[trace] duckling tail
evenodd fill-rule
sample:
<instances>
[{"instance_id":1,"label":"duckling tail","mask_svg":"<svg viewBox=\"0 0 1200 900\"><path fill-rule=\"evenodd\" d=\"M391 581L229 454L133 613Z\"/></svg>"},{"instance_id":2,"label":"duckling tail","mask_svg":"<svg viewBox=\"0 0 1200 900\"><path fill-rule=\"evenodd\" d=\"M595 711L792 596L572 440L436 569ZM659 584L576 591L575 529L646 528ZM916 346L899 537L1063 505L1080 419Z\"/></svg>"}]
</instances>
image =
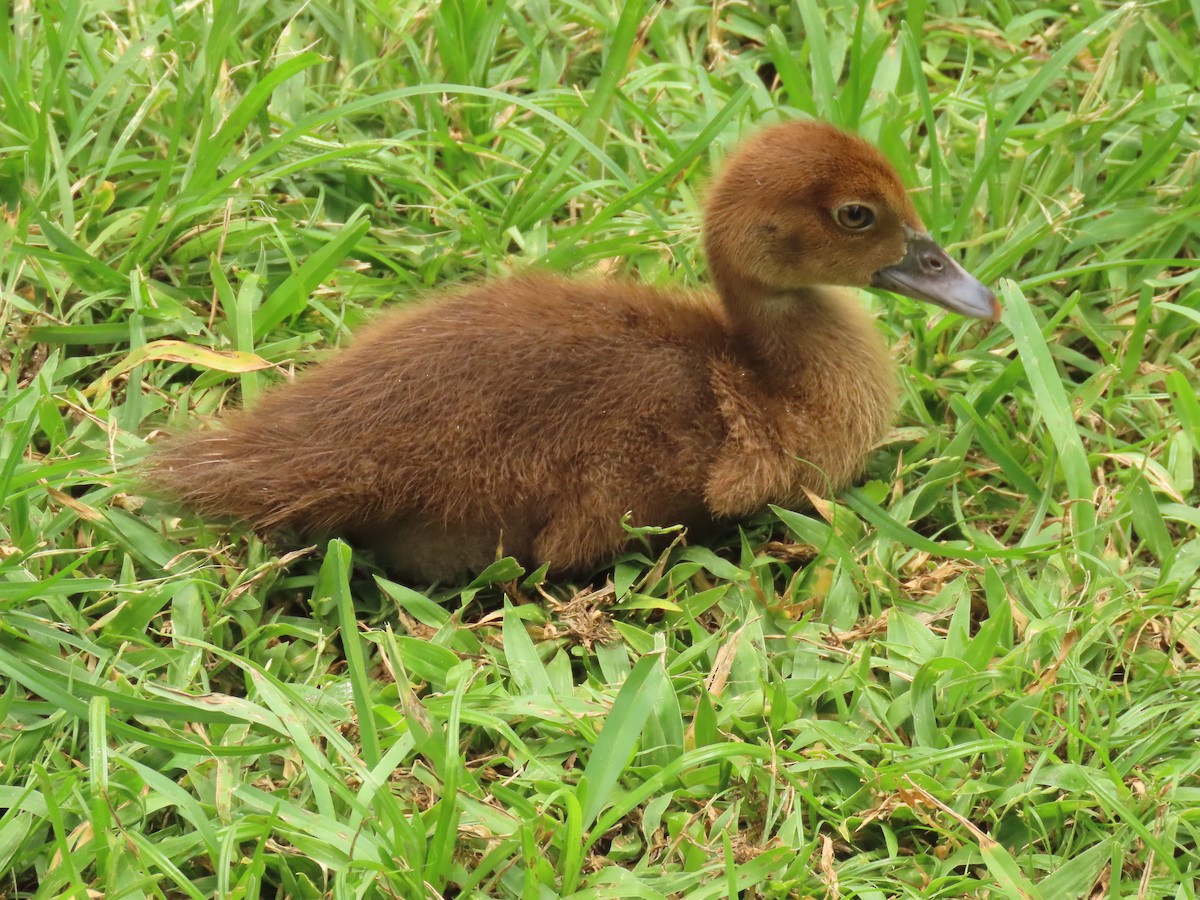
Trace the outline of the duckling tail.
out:
<instances>
[{"instance_id":1,"label":"duckling tail","mask_svg":"<svg viewBox=\"0 0 1200 900\"><path fill-rule=\"evenodd\" d=\"M243 521L261 532L288 530L304 533L330 531L343 524L347 506L343 479L329 479L327 470L336 467L334 459L322 464L323 453L316 448L301 449L285 435L254 427L252 423L239 423L234 426L194 432L167 439L150 457L139 476L150 492L178 502L205 518L229 518ZM330 492L337 485L343 493L338 502L331 502Z\"/></svg>"}]
</instances>

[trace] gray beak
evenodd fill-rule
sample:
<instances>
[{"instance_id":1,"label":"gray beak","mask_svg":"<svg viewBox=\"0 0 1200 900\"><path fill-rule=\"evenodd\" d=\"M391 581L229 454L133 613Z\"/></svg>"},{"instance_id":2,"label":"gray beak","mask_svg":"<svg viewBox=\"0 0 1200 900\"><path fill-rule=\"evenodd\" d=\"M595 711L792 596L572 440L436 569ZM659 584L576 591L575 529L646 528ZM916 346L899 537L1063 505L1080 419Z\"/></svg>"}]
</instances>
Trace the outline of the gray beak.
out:
<instances>
[{"instance_id":1,"label":"gray beak","mask_svg":"<svg viewBox=\"0 0 1200 900\"><path fill-rule=\"evenodd\" d=\"M955 312L981 319L999 320L1000 307L994 293L967 272L954 260L925 232L909 231L906 254L900 261L876 272L871 282L872 286L938 305Z\"/></svg>"}]
</instances>

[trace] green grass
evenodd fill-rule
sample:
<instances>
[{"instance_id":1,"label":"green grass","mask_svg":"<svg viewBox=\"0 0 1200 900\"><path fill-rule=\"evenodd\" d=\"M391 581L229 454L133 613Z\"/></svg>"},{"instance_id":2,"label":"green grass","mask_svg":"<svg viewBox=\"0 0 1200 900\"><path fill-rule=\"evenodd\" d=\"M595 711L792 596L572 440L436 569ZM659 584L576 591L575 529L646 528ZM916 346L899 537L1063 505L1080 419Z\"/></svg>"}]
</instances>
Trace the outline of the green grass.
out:
<instances>
[{"instance_id":1,"label":"green grass","mask_svg":"<svg viewBox=\"0 0 1200 900\"><path fill-rule=\"evenodd\" d=\"M187 4L30 1L0 7L0 673L0 897L1045 897L1194 897L1200 873L1200 488L1200 262L1199 5L1193 0L1121 5L1053 0L1029 13L1000 0L956 12L952 3L706 4L309 2ZM777 509L711 547L677 546L657 561L632 553L577 592L501 563L472 583L425 594L375 576L340 543L298 556L144 502L127 473L157 429L182 427L263 390L281 369L315 360L378 307L419 301L427 288L539 264L566 271L617 270L660 285L702 281L697 229L705 181L727 148L758 124L801 115L825 117L877 141L906 174L931 231L1003 295L1005 320L991 329L896 298L870 298L904 368L903 411L863 484L818 513Z\"/></svg>"}]
</instances>

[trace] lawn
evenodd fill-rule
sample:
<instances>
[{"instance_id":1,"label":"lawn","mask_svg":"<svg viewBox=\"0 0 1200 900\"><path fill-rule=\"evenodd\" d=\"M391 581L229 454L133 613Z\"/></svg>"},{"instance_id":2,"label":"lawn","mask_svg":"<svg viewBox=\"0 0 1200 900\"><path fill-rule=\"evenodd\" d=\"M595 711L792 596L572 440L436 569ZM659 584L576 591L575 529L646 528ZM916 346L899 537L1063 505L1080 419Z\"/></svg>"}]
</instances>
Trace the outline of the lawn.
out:
<instances>
[{"instance_id":1,"label":"lawn","mask_svg":"<svg viewBox=\"0 0 1200 900\"><path fill-rule=\"evenodd\" d=\"M1200 876L1200 399L1200 2L1127 3L853 3L446 2L17 0L0 14L0 897L1143 898L1194 897ZM902 366L902 411L860 485L811 509L774 509L706 546L679 539L661 556L632 552L579 584L552 583L503 559L468 585L400 585L337 540L314 548L269 545L240 529L198 521L140 492L133 469L159 434L193 425L327 354L374 313L448 285L536 266L567 272L612 272L663 286L703 284L699 213L711 171L741 134L795 116L825 118L876 141L903 172L931 232L1002 297L1004 320L989 326L896 297L864 293Z\"/></svg>"}]
</instances>

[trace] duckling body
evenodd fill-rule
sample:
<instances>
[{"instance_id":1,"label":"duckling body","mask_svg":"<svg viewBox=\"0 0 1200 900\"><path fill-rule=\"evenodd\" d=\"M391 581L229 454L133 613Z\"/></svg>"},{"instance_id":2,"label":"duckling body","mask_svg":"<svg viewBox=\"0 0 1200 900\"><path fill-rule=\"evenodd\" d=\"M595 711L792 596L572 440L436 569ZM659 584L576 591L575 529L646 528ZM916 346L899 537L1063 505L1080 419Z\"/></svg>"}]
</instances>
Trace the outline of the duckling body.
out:
<instances>
[{"instance_id":1,"label":"duckling body","mask_svg":"<svg viewBox=\"0 0 1200 900\"><path fill-rule=\"evenodd\" d=\"M151 482L207 516L231 516L263 529L345 535L372 546L401 575L431 582L482 569L502 552L562 574L584 570L622 550L628 538L620 520L628 512L637 525L684 525L695 533L774 504L804 503L806 490L824 496L853 480L892 419L895 395L892 364L882 339L852 293L828 284L864 284L913 255L911 236L925 232L893 172L870 145L819 123L793 123L766 130L732 159L709 204L705 234L717 293L663 291L624 282L527 275L496 281L383 317L334 357L266 395L256 407L226 415L217 426L171 441L152 459ZM868 203L881 226L872 241L836 222L836 209ZM968 314L993 314L995 298L945 257L967 280Z\"/></svg>"}]
</instances>

